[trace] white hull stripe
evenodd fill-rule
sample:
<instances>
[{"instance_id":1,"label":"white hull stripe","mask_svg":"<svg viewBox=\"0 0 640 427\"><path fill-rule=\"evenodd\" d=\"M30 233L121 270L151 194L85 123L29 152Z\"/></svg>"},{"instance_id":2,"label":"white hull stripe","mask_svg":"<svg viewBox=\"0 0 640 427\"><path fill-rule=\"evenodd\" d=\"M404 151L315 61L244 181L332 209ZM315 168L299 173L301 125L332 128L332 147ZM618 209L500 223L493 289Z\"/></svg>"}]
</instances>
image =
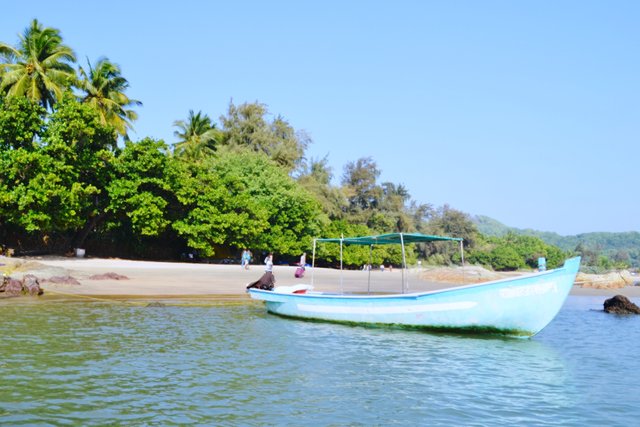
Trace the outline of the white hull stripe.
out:
<instances>
[{"instance_id":1,"label":"white hull stripe","mask_svg":"<svg viewBox=\"0 0 640 427\"><path fill-rule=\"evenodd\" d=\"M302 304L297 304L297 308L301 311L315 313L363 314L402 314L424 312L449 311L470 309L477 305L477 302L469 301L433 304L394 306L387 306L383 307L375 306L330 305Z\"/></svg>"}]
</instances>

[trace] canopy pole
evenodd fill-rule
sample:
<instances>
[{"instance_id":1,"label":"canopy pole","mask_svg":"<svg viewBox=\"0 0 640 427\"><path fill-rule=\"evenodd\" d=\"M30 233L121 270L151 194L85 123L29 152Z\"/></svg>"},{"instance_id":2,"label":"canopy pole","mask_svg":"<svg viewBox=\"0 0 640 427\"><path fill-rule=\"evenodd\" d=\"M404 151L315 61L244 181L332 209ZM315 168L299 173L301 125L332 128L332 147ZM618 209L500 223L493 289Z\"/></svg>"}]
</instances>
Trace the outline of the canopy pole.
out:
<instances>
[{"instance_id":1,"label":"canopy pole","mask_svg":"<svg viewBox=\"0 0 640 427\"><path fill-rule=\"evenodd\" d=\"M315 263L316 243L317 239L315 237L313 240L312 260L312 269L311 284L313 287L314 283Z\"/></svg>"},{"instance_id":2,"label":"canopy pole","mask_svg":"<svg viewBox=\"0 0 640 427\"><path fill-rule=\"evenodd\" d=\"M460 245L461 261L462 265L463 281L463 285L465 282L465 268L464 257L463 244L463 240L460 240Z\"/></svg>"},{"instance_id":3,"label":"canopy pole","mask_svg":"<svg viewBox=\"0 0 640 427\"><path fill-rule=\"evenodd\" d=\"M370 255L368 268L368 294L370 294L370 284L371 272L372 254L372 249L373 245L370 245Z\"/></svg>"},{"instance_id":4,"label":"canopy pole","mask_svg":"<svg viewBox=\"0 0 640 427\"><path fill-rule=\"evenodd\" d=\"M406 258L404 242L403 233L400 233L400 237L402 252L403 263L402 274L402 293L405 293L405 276L406 262ZM408 292L408 281L407 279L406 288Z\"/></svg>"},{"instance_id":5,"label":"canopy pole","mask_svg":"<svg viewBox=\"0 0 640 427\"><path fill-rule=\"evenodd\" d=\"M341 293L345 294L344 293L343 276L343 239L344 237L341 233L340 246L340 279Z\"/></svg>"}]
</instances>

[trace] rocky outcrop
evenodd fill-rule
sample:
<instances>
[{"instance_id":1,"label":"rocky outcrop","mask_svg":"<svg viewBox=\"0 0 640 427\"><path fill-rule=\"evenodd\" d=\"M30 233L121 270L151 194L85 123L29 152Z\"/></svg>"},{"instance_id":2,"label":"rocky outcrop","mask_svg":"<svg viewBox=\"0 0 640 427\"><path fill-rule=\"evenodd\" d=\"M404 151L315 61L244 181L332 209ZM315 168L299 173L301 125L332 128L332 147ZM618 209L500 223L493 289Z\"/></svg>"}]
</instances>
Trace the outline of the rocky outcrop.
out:
<instances>
[{"instance_id":1,"label":"rocky outcrop","mask_svg":"<svg viewBox=\"0 0 640 427\"><path fill-rule=\"evenodd\" d=\"M3 297L14 297L22 295L28 295L35 296L43 294L43 291L36 276L29 274L24 276L22 281L8 276L4 276L0 285L0 292Z\"/></svg>"},{"instance_id":2,"label":"rocky outcrop","mask_svg":"<svg viewBox=\"0 0 640 427\"><path fill-rule=\"evenodd\" d=\"M482 267L473 265L463 267L426 267L419 274L421 280L432 282L447 283L478 283L512 277L532 272L530 271L500 272L488 270ZM617 289L640 284L640 278L632 274L627 270L623 270L602 274L594 274L578 273L575 284L583 288L604 289Z\"/></svg>"},{"instance_id":3,"label":"rocky outcrop","mask_svg":"<svg viewBox=\"0 0 640 427\"><path fill-rule=\"evenodd\" d=\"M22 292L22 282L18 280L9 277L5 277L3 281L4 283L3 290L4 288L4 296L9 297L20 296Z\"/></svg>"},{"instance_id":4,"label":"rocky outcrop","mask_svg":"<svg viewBox=\"0 0 640 427\"><path fill-rule=\"evenodd\" d=\"M621 314L640 314L640 308L626 297L621 295L617 295L607 300L604 303L604 311L608 313Z\"/></svg>"},{"instance_id":5,"label":"rocky outcrop","mask_svg":"<svg viewBox=\"0 0 640 427\"><path fill-rule=\"evenodd\" d=\"M603 274L591 274L579 273L576 279L576 284L586 288L603 289L616 289L634 285L638 278L634 276L627 270Z\"/></svg>"},{"instance_id":6,"label":"rocky outcrop","mask_svg":"<svg viewBox=\"0 0 640 427\"><path fill-rule=\"evenodd\" d=\"M43 291L41 288L37 277L31 274L26 274L23 279L22 284L23 291L27 293L31 296L42 295Z\"/></svg>"}]
</instances>

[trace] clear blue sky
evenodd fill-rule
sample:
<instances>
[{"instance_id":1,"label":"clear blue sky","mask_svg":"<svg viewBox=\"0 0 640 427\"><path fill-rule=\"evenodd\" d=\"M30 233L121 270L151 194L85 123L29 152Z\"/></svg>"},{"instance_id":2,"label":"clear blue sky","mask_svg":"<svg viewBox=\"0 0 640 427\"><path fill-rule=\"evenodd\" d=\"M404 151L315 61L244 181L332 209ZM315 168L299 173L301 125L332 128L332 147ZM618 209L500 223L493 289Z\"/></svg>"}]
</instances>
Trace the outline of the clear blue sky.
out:
<instances>
[{"instance_id":1,"label":"clear blue sky","mask_svg":"<svg viewBox=\"0 0 640 427\"><path fill-rule=\"evenodd\" d=\"M313 138L307 157L322 158L327 154L337 183L346 163L370 155L382 171L381 180L405 184L414 200L439 206L446 204L468 213L487 215L511 226L570 234L599 231L640 231L640 204L637 185L640 180L640 1L340 1L306 2L260 1L224 2L183 0L179 2L135 1L84 2L51 0L5 3L0 14L0 40L14 44L33 18L60 30L66 43L74 49L82 65L103 55L120 65L130 84L129 96L142 101L134 139L150 136L174 143L172 122L186 118L189 110L202 111L217 121L230 104L259 101Z\"/></svg>"}]
</instances>

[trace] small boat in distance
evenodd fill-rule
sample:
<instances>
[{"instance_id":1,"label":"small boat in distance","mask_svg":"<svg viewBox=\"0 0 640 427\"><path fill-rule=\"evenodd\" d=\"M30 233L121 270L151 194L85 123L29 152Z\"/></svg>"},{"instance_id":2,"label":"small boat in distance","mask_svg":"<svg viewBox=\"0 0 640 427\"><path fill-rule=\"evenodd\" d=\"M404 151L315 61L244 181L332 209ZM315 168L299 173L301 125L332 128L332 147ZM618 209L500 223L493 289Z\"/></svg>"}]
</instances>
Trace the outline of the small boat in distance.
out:
<instances>
[{"instance_id":1,"label":"small boat in distance","mask_svg":"<svg viewBox=\"0 0 640 427\"><path fill-rule=\"evenodd\" d=\"M383 235L333 239L314 239L314 262L316 242L331 242L340 244L341 254L343 245L401 244L404 263L402 293L385 295L370 295L318 292L312 291L313 284L301 284L269 291L251 288L247 290L252 298L264 301L268 312L286 317L353 324L383 325L445 331L463 331L476 333L493 333L511 336L530 337L538 333L554 319L565 301L573 284L580 265L580 257L567 259L562 267L552 270L483 283L456 286L427 292L405 293L404 272L406 265L404 244L409 243L450 240L459 242L462 250L462 239L411 233L395 233Z\"/></svg>"}]
</instances>

